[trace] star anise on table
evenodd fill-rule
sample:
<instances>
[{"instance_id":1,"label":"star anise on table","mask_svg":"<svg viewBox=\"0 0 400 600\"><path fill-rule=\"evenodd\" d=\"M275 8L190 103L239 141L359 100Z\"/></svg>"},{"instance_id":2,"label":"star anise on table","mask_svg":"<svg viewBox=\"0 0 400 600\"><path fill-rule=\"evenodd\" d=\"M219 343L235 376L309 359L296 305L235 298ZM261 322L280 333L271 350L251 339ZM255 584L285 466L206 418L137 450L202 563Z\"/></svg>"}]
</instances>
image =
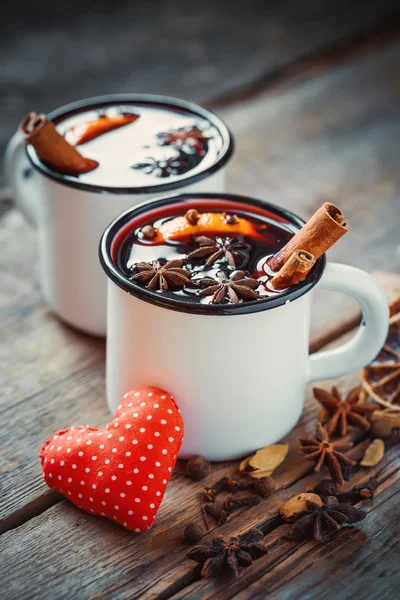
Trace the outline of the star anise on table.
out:
<instances>
[{"instance_id":1,"label":"star anise on table","mask_svg":"<svg viewBox=\"0 0 400 600\"><path fill-rule=\"evenodd\" d=\"M311 461L316 461L315 471L319 472L324 464L328 467L331 476L334 482L343 485L344 481L343 473L342 469L345 468L355 466L357 463L346 456L343 452L352 448L353 442L345 442L340 440L335 442L330 442L326 428L319 423L316 427L315 439L299 439L303 452L308 455L307 459Z\"/></svg>"},{"instance_id":2,"label":"star anise on table","mask_svg":"<svg viewBox=\"0 0 400 600\"><path fill-rule=\"evenodd\" d=\"M361 510L349 505L339 503L338 499L333 496L328 496L322 506L311 501L307 501L307 510L300 512L295 524L291 529L288 535L290 540L297 541L313 538L318 541L322 540L331 533L340 529L344 525L351 525L364 519L367 513Z\"/></svg>"},{"instance_id":3,"label":"star anise on table","mask_svg":"<svg viewBox=\"0 0 400 600\"><path fill-rule=\"evenodd\" d=\"M201 576L208 577L226 574L238 576L240 566L247 567L253 563L253 560L260 558L267 553L266 547L260 543L263 538L263 533L257 529L252 529L237 537L233 537L227 542L221 537L212 538L210 542L196 546L189 551L187 557L202 565Z\"/></svg>"},{"instance_id":4,"label":"star anise on table","mask_svg":"<svg viewBox=\"0 0 400 600\"><path fill-rule=\"evenodd\" d=\"M187 258L190 260L207 258L205 265L209 267L222 257L226 259L227 263L232 267L243 266L247 263L247 256L242 250L249 249L249 245L241 241L234 237L223 237L217 236L213 239L205 236L200 236L194 240L199 247L188 254Z\"/></svg>"},{"instance_id":5,"label":"star anise on table","mask_svg":"<svg viewBox=\"0 0 400 600\"><path fill-rule=\"evenodd\" d=\"M142 262L135 264L136 273L130 277L130 280L144 285L150 290L168 291L171 287L175 290L191 284L190 277L192 273L182 268L185 261L177 259L169 261L155 260L148 263Z\"/></svg>"},{"instance_id":6,"label":"star anise on table","mask_svg":"<svg viewBox=\"0 0 400 600\"><path fill-rule=\"evenodd\" d=\"M328 412L330 416L326 424L326 429L329 435L336 433L344 437L347 433L349 424L364 431L368 431L371 426L369 421L365 416L370 414L376 410L377 406L370 403L358 403L361 387L356 387L350 391L345 400L343 400L342 396L338 389L334 386L330 392L321 388L314 388L313 392L316 399Z\"/></svg>"},{"instance_id":7,"label":"star anise on table","mask_svg":"<svg viewBox=\"0 0 400 600\"><path fill-rule=\"evenodd\" d=\"M233 273L228 277L223 271L219 271L216 276L217 279L205 278L196 281L204 288L198 292L199 296L213 296L212 300L212 304L219 304L226 300L229 302L236 304L242 301L258 300L259 296L255 290L261 283L257 280L246 276L244 271L238 271Z\"/></svg>"}]
</instances>

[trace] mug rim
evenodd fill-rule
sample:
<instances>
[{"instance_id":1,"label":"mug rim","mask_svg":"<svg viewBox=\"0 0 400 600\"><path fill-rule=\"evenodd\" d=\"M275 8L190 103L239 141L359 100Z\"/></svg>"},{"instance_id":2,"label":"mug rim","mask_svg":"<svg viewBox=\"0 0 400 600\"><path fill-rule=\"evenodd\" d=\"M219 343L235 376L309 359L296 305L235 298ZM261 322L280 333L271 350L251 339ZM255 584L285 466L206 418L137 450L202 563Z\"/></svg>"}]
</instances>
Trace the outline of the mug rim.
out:
<instances>
[{"instance_id":1,"label":"mug rim","mask_svg":"<svg viewBox=\"0 0 400 600\"><path fill-rule=\"evenodd\" d=\"M144 301L160 307L180 312L205 316L250 314L272 309L287 304L309 292L319 281L325 269L326 263L326 254L322 255L316 262L307 280L296 285L295 289L282 292L275 298L270 297L253 302L247 302L236 304L205 304L179 301L165 296L131 281L118 269L112 257L112 244L118 232L132 220L142 214L151 211L156 208L190 200L226 200L246 204L270 211L286 219L300 229L306 222L291 211L271 203L250 197L237 194L221 193L207 193L195 193L173 194L142 202L128 209L115 218L103 233L99 246L99 259L102 267L109 279L124 291Z\"/></svg>"},{"instance_id":2,"label":"mug rim","mask_svg":"<svg viewBox=\"0 0 400 600\"><path fill-rule=\"evenodd\" d=\"M47 116L52 121L78 113L85 108L99 108L114 103L134 102L157 105L161 107L169 106L183 110L208 120L219 132L222 142L222 147L218 158L209 167L192 175L184 176L177 181L143 186L113 187L91 183L84 183L69 176L56 172L41 162L33 148L27 144L26 150L30 163L45 176L67 186L97 193L134 194L142 194L166 192L193 184L213 174L222 168L229 160L234 152L235 144L232 133L222 119L215 113L195 103L170 96L150 94L132 93L128 94L111 94L92 97L69 103L50 112Z\"/></svg>"}]
</instances>

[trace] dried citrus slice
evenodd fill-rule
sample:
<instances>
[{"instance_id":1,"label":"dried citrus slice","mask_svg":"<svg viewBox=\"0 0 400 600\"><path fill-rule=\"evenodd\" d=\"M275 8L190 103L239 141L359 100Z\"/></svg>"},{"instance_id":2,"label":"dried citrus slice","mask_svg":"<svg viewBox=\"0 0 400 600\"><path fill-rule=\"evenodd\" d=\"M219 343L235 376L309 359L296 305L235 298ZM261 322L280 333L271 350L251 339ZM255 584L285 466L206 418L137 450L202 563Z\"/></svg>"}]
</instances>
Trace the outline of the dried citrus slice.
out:
<instances>
[{"instance_id":1,"label":"dried citrus slice","mask_svg":"<svg viewBox=\"0 0 400 600\"><path fill-rule=\"evenodd\" d=\"M364 388L371 398L382 405L390 408L395 411L400 411L400 312L391 317L389 321L389 332L385 344L380 352L371 364L364 368L361 372L361 380Z\"/></svg>"}]
</instances>

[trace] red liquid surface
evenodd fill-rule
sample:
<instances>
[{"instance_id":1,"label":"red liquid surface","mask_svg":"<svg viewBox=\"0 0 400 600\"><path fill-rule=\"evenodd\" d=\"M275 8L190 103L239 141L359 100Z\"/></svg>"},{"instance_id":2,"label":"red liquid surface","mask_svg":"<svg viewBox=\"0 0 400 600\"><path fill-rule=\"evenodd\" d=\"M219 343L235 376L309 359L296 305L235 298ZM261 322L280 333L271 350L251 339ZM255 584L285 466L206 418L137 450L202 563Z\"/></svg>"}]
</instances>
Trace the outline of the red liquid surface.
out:
<instances>
[{"instance_id":1,"label":"red liquid surface","mask_svg":"<svg viewBox=\"0 0 400 600\"><path fill-rule=\"evenodd\" d=\"M91 173L79 175L79 182L110 187L137 187L156 186L176 181L187 176L199 173L213 165L219 158L223 143L222 137L218 129L205 118L183 110L178 110L174 106L135 102L83 109L69 116L59 118L56 123L58 131L86 157L98 162L98 167Z\"/></svg>"},{"instance_id":2,"label":"red liquid surface","mask_svg":"<svg viewBox=\"0 0 400 600\"><path fill-rule=\"evenodd\" d=\"M279 294L270 283L272 274L266 266L266 259L283 247L298 229L293 225L272 213L245 204L219 200L211 201L199 202L192 201L160 208L156 211L139 216L124 227L119 233L113 244L113 253L115 262L123 274L128 278L138 273L137 264L142 262L149 263L158 259L161 263L177 259L185 260L185 268L193 274L191 278L198 282L202 278L214 278L218 284L217 274L222 271L227 277L239 270L245 271L246 276L260 280L257 292L260 299ZM199 247L198 236L205 236L211 240L231 238L232 242L241 244L240 255L234 267L230 266L224 254L211 266L205 266L206 259L187 258L190 253ZM216 224L215 230L197 231L193 232L189 224L187 233L183 227L176 239L163 239L160 233L168 222L177 217L182 217L190 208L196 208L199 213L213 213L215 218L210 218L211 223ZM200 296L201 282L197 286L175 289L171 285L167 291L156 291L173 299L186 302L208 304L213 303L213 296ZM142 229L150 224L156 231L156 236L152 239L147 239L143 236ZM232 226L232 234L229 225L224 222L222 214L236 216L239 223ZM246 235L238 232L241 227L241 221L246 223ZM232 301L228 297L223 299L222 304L228 304ZM137 283L138 286L147 287L143 284Z\"/></svg>"}]
</instances>

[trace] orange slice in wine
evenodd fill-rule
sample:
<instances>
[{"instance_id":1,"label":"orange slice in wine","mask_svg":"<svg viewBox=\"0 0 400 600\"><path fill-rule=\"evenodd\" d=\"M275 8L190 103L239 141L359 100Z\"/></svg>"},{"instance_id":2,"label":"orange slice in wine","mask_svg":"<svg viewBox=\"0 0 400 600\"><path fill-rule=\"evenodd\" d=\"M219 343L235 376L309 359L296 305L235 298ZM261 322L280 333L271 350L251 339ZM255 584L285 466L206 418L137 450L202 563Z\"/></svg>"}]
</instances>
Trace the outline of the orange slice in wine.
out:
<instances>
[{"instance_id":1,"label":"orange slice in wine","mask_svg":"<svg viewBox=\"0 0 400 600\"><path fill-rule=\"evenodd\" d=\"M159 229L157 237L155 241L161 241L160 237L164 240L169 240L178 241L186 239L191 236L224 235L222 236L238 235L258 237L258 233L254 224L250 221L239 216L236 223L230 224L225 221L225 213L201 213L196 224L192 224L187 220L185 216L180 216L163 223Z\"/></svg>"},{"instance_id":2,"label":"orange slice in wine","mask_svg":"<svg viewBox=\"0 0 400 600\"><path fill-rule=\"evenodd\" d=\"M75 146L84 144L108 132L132 123L140 117L135 114L120 114L112 116L102 115L98 119L76 126L66 133L65 138L71 145Z\"/></svg>"}]
</instances>

